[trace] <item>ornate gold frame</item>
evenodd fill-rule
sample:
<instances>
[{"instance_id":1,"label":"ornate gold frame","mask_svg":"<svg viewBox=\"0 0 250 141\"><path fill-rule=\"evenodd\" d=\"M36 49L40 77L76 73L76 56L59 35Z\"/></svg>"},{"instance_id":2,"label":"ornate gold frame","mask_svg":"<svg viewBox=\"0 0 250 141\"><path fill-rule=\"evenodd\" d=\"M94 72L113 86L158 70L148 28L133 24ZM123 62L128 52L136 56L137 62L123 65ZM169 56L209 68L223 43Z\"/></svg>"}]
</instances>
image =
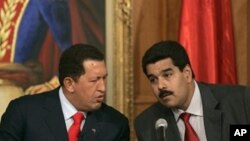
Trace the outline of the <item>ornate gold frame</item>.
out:
<instances>
[{"instance_id":1,"label":"ornate gold frame","mask_svg":"<svg viewBox=\"0 0 250 141\"><path fill-rule=\"evenodd\" d=\"M112 103L114 107L124 114L128 117L130 122L133 121L133 96L134 92L133 83L134 83L133 78L133 56L132 41L132 37L131 30L132 32L131 13L132 8L131 5L131 0L114 0L112 2L107 0L107 6L108 4L107 10L111 9L112 10L106 13L108 14L112 13L112 15L106 15L106 21L107 25L106 29L110 29L106 35L107 47L107 62L109 71L108 84L108 92L107 99L108 103Z\"/></svg>"},{"instance_id":2,"label":"ornate gold frame","mask_svg":"<svg viewBox=\"0 0 250 141\"><path fill-rule=\"evenodd\" d=\"M115 74L115 82L114 84L115 92L117 99L115 106L126 115L131 118L133 111L133 58L133 53L131 41L132 40L131 33L131 1L129 0L118 0L115 6L115 30L114 34L116 38L115 38L114 42L115 46L114 61L113 59Z\"/></svg>"}]
</instances>

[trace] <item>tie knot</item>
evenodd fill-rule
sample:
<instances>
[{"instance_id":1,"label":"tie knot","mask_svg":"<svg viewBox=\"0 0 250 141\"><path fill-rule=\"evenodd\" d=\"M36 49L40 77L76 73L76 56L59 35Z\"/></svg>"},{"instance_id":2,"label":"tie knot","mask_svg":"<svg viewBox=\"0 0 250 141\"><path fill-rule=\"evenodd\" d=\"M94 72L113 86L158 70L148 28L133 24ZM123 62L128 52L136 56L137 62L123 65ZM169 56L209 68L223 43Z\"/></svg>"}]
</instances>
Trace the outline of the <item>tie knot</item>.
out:
<instances>
[{"instance_id":1,"label":"tie knot","mask_svg":"<svg viewBox=\"0 0 250 141\"><path fill-rule=\"evenodd\" d=\"M189 122L189 119L191 115L190 113L185 113L185 112L181 114L180 117L184 122Z\"/></svg>"},{"instance_id":2,"label":"tie knot","mask_svg":"<svg viewBox=\"0 0 250 141\"><path fill-rule=\"evenodd\" d=\"M81 112L77 112L77 113L73 115L73 116L74 123L78 124L76 123L81 123L84 117L82 113Z\"/></svg>"}]
</instances>

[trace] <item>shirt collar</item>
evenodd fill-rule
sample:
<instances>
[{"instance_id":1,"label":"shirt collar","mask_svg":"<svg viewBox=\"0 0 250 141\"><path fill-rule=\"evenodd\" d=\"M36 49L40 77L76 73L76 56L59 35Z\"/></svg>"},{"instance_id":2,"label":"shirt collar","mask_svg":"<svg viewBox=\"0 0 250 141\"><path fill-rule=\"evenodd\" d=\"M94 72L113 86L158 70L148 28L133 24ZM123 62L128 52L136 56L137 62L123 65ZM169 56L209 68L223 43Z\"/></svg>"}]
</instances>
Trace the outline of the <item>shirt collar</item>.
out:
<instances>
[{"instance_id":1,"label":"shirt collar","mask_svg":"<svg viewBox=\"0 0 250 141\"><path fill-rule=\"evenodd\" d=\"M77 110L69 101L65 96L65 95L62 90L62 87L60 87L59 92L59 97L61 104L62 109L65 121L66 120L67 120L71 118L74 114L78 112ZM87 113L83 112L85 118L86 118L86 114Z\"/></svg>"},{"instance_id":2,"label":"shirt collar","mask_svg":"<svg viewBox=\"0 0 250 141\"><path fill-rule=\"evenodd\" d=\"M176 122L179 118L180 114L182 114L184 112L190 113L190 114L198 116L203 116L203 109L201 97L200 91L198 85L196 81L194 81L195 85L195 90L189 106L188 107L186 111L184 111L180 109L172 109L173 112L176 120Z\"/></svg>"}]
</instances>

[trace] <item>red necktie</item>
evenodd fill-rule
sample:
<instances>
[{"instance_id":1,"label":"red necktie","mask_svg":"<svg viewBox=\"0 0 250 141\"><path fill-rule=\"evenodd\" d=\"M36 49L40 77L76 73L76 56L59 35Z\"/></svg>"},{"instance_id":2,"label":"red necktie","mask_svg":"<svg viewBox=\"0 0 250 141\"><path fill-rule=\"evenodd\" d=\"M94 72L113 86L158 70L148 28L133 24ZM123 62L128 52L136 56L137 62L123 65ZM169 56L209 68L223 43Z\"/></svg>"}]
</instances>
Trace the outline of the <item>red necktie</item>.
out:
<instances>
[{"instance_id":1,"label":"red necktie","mask_svg":"<svg viewBox=\"0 0 250 141\"><path fill-rule=\"evenodd\" d=\"M185 141L199 141L199 139L196 133L189 122L189 117L190 119L191 114L187 113L182 113L180 116L180 118L184 121L185 127Z\"/></svg>"},{"instance_id":2,"label":"red necktie","mask_svg":"<svg viewBox=\"0 0 250 141\"><path fill-rule=\"evenodd\" d=\"M84 117L82 113L81 112L77 112L74 116L73 114L73 117L72 117L74 121L70 128L69 129L68 133L69 141L78 141L78 136L80 132L80 128L82 120L84 120Z\"/></svg>"}]
</instances>

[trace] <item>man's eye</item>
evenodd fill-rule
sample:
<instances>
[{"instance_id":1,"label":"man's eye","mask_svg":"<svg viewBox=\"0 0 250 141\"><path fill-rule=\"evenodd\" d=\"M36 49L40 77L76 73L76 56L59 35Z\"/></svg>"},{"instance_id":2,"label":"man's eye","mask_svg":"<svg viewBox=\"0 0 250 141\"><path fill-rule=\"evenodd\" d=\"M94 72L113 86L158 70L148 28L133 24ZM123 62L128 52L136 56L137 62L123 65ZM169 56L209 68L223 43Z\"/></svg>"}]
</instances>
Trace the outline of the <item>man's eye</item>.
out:
<instances>
[{"instance_id":1,"label":"man's eye","mask_svg":"<svg viewBox=\"0 0 250 141\"><path fill-rule=\"evenodd\" d=\"M168 73L164 73L163 76L166 78L168 78L174 74L169 72Z\"/></svg>"},{"instance_id":2,"label":"man's eye","mask_svg":"<svg viewBox=\"0 0 250 141\"><path fill-rule=\"evenodd\" d=\"M107 76L105 76L104 75L103 80L106 80L107 78Z\"/></svg>"},{"instance_id":3,"label":"man's eye","mask_svg":"<svg viewBox=\"0 0 250 141\"><path fill-rule=\"evenodd\" d=\"M90 80L90 82L97 82L97 79L93 79L95 80Z\"/></svg>"},{"instance_id":4,"label":"man's eye","mask_svg":"<svg viewBox=\"0 0 250 141\"><path fill-rule=\"evenodd\" d=\"M157 80L155 78L149 78L150 83L153 83Z\"/></svg>"}]
</instances>

